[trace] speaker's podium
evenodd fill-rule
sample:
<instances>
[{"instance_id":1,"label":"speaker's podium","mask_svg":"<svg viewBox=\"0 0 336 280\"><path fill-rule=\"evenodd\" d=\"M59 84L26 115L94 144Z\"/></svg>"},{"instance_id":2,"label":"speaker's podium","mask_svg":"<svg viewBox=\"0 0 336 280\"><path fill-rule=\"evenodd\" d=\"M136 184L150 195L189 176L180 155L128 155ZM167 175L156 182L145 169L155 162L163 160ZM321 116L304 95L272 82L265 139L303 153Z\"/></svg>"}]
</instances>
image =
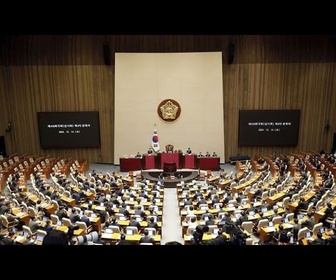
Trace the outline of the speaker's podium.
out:
<instances>
[{"instance_id":1,"label":"speaker's podium","mask_svg":"<svg viewBox=\"0 0 336 280\"><path fill-rule=\"evenodd\" d=\"M174 162L165 162L163 168L163 172L166 173L175 173L177 169L176 163Z\"/></svg>"},{"instance_id":2,"label":"speaker's podium","mask_svg":"<svg viewBox=\"0 0 336 280\"><path fill-rule=\"evenodd\" d=\"M162 153L160 154L161 158L160 167L162 169L164 169L164 163L175 163L176 165L176 169L179 169L180 167L180 160L179 162L180 153L172 153L168 152L170 153Z\"/></svg>"}]
</instances>

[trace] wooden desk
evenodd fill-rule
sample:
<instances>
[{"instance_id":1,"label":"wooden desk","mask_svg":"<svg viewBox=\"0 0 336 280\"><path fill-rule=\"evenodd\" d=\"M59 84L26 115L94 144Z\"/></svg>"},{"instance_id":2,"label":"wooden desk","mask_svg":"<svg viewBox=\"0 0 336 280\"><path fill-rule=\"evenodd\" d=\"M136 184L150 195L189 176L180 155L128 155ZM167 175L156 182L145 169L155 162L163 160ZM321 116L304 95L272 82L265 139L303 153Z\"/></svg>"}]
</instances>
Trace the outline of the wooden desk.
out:
<instances>
[{"instance_id":1,"label":"wooden desk","mask_svg":"<svg viewBox=\"0 0 336 280\"><path fill-rule=\"evenodd\" d=\"M91 220L93 230L98 232L99 234L101 231L101 221L100 217L91 218L90 216L90 222Z\"/></svg>"},{"instance_id":2,"label":"wooden desk","mask_svg":"<svg viewBox=\"0 0 336 280\"><path fill-rule=\"evenodd\" d=\"M123 172L133 171L140 170L142 169L141 158L121 158L119 159L120 165L120 171Z\"/></svg>"},{"instance_id":3,"label":"wooden desk","mask_svg":"<svg viewBox=\"0 0 336 280\"><path fill-rule=\"evenodd\" d=\"M29 213L23 213L20 208L15 208L11 210L13 211L12 212L19 220L23 221L26 226L29 226L30 218L28 214Z\"/></svg>"},{"instance_id":4,"label":"wooden desk","mask_svg":"<svg viewBox=\"0 0 336 280\"><path fill-rule=\"evenodd\" d=\"M75 207L76 206L76 202L75 199L64 196L63 195L60 199L67 203L67 205L71 207Z\"/></svg>"},{"instance_id":5,"label":"wooden desk","mask_svg":"<svg viewBox=\"0 0 336 280\"><path fill-rule=\"evenodd\" d=\"M179 169L180 167L180 153L161 153L157 156L160 158L160 169L163 169L164 167L164 163L175 163L176 165L176 169Z\"/></svg>"},{"instance_id":6,"label":"wooden desk","mask_svg":"<svg viewBox=\"0 0 336 280\"><path fill-rule=\"evenodd\" d=\"M213 176L212 176L208 178L208 176L206 180L208 184L214 183L219 181L220 180L220 176L219 175Z\"/></svg>"},{"instance_id":7,"label":"wooden desk","mask_svg":"<svg viewBox=\"0 0 336 280\"><path fill-rule=\"evenodd\" d=\"M286 194L285 192L281 191L281 192L274 194L274 195L267 198L267 203L272 206L276 204L277 202L282 200Z\"/></svg>"},{"instance_id":8,"label":"wooden desk","mask_svg":"<svg viewBox=\"0 0 336 280\"><path fill-rule=\"evenodd\" d=\"M113 244L115 244L119 239L120 241L120 235L122 234L116 233L102 233L101 238L101 239L112 243ZM124 235L127 237L124 239L131 241L135 241L139 242L142 236L141 234L136 234L134 235ZM153 236L155 243L155 244L160 245L161 239L161 235L157 235L159 234Z\"/></svg>"},{"instance_id":9,"label":"wooden desk","mask_svg":"<svg viewBox=\"0 0 336 280\"><path fill-rule=\"evenodd\" d=\"M204 233L203 236L202 240L206 241L209 240L216 238L217 234ZM192 235L186 235L186 233L183 237L184 241L184 245L191 245L192 243L192 241L191 241L193 237ZM230 235L226 233L223 233L223 235L224 235L228 238L230 238Z\"/></svg>"},{"instance_id":10,"label":"wooden desk","mask_svg":"<svg viewBox=\"0 0 336 280\"><path fill-rule=\"evenodd\" d=\"M333 230L328 230L324 232L322 236L322 240L323 239L325 240L330 238L333 234ZM305 245L309 245L309 241L315 240L318 237L314 234L311 236L312 240L310 240L307 238L300 239L302 240L302 244Z\"/></svg>"},{"instance_id":11,"label":"wooden desk","mask_svg":"<svg viewBox=\"0 0 336 280\"><path fill-rule=\"evenodd\" d=\"M276 229L278 232L279 228L279 224L276 224L272 227L262 227L260 230L260 235L259 237L261 241L265 241L269 240L271 233L272 235L275 231ZM293 227L294 226L290 223L282 223L284 229L287 230L291 230Z\"/></svg>"},{"instance_id":12,"label":"wooden desk","mask_svg":"<svg viewBox=\"0 0 336 280\"><path fill-rule=\"evenodd\" d=\"M49 204L51 205L46 205L48 206L44 207L44 209L46 212L47 213L50 215L53 214L55 214L55 206L53 204Z\"/></svg>"},{"instance_id":13,"label":"wooden desk","mask_svg":"<svg viewBox=\"0 0 336 280\"><path fill-rule=\"evenodd\" d=\"M127 184L129 186L133 186L134 184L134 180L131 178L127 177L123 177L121 178L123 182Z\"/></svg>"},{"instance_id":14,"label":"wooden desk","mask_svg":"<svg viewBox=\"0 0 336 280\"><path fill-rule=\"evenodd\" d=\"M198 164L198 169L207 170L211 170L216 171L220 170L220 158L218 157L198 157L197 160Z\"/></svg>"}]
</instances>

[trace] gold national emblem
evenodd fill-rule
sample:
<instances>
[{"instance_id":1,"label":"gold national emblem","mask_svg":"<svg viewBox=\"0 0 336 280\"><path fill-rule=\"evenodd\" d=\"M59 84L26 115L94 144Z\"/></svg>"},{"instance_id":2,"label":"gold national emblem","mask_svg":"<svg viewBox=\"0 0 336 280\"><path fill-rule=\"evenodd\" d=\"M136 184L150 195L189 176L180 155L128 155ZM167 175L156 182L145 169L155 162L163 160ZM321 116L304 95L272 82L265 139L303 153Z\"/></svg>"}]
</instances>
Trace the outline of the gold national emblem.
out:
<instances>
[{"instance_id":1,"label":"gold national emblem","mask_svg":"<svg viewBox=\"0 0 336 280\"><path fill-rule=\"evenodd\" d=\"M166 99L161 102L158 107L158 113L161 119L168 122L174 121L179 117L181 110L180 105L175 101L171 99Z\"/></svg>"}]
</instances>

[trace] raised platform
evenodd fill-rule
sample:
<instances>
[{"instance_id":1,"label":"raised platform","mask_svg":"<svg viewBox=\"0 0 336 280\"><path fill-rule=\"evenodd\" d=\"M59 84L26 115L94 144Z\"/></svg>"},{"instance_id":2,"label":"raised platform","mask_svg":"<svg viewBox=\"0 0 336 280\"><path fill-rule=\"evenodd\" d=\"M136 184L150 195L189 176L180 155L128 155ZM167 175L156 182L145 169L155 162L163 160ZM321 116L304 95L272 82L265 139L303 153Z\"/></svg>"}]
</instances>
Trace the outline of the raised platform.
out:
<instances>
[{"instance_id":1,"label":"raised platform","mask_svg":"<svg viewBox=\"0 0 336 280\"><path fill-rule=\"evenodd\" d=\"M175 172L165 172L162 170L145 170L147 171L142 171L142 176L146 179L150 180L151 181L157 182L159 181L163 183L165 188L176 188L177 184L178 183L182 181L187 182L197 179L198 175L198 170L178 170Z\"/></svg>"}]
</instances>

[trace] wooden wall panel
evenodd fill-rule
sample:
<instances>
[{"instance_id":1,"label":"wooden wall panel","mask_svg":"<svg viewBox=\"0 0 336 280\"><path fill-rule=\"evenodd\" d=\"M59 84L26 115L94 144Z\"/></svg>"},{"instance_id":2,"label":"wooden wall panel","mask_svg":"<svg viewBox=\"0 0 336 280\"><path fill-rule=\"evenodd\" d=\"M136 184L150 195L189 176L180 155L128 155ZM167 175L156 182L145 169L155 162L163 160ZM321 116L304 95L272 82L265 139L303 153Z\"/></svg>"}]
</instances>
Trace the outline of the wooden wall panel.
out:
<instances>
[{"instance_id":1,"label":"wooden wall panel","mask_svg":"<svg viewBox=\"0 0 336 280\"><path fill-rule=\"evenodd\" d=\"M279 153L286 154L291 152L327 149L332 149L333 135L336 130L336 93L335 74L336 51L334 36L260 35L96 35L25 35L23 36L0 36L0 134L5 136L7 153L25 153L47 155L58 155L66 157L85 158L92 162L113 163L114 85L114 52L178 52L223 51L223 80L226 162L231 155L242 154L271 153L275 150ZM42 150L39 144L36 111L77 111L79 110L98 110L100 114L101 138L101 149L80 149ZM301 109L301 122L298 147L238 147L238 109ZM104 65L103 42L108 42L111 53L111 65ZM227 63L229 42L235 44L233 64ZM8 121L12 122L13 128L12 132L5 132ZM324 130L326 123L330 123L330 130Z\"/></svg>"}]
</instances>

